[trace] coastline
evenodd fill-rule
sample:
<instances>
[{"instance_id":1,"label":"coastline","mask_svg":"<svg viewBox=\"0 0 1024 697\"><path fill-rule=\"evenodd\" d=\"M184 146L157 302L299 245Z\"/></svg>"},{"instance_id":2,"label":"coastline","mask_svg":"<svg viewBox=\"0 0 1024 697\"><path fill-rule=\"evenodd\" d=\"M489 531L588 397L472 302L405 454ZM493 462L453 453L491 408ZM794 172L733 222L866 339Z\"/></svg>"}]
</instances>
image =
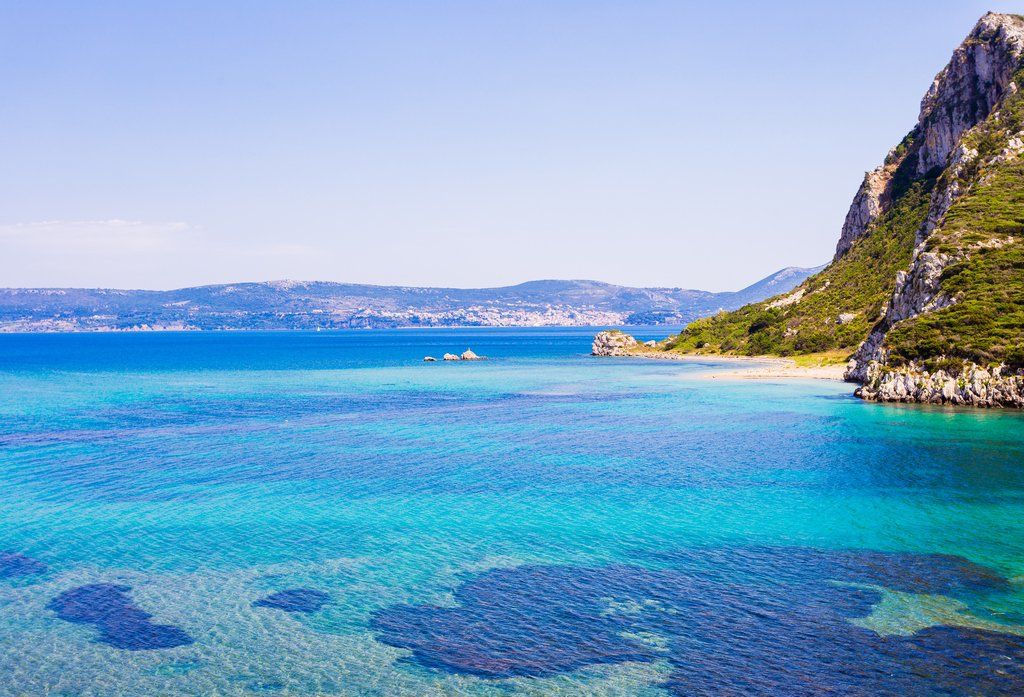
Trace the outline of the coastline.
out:
<instances>
[{"instance_id":1,"label":"coastline","mask_svg":"<svg viewBox=\"0 0 1024 697\"><path fill-rule=\"evenodd\" d=\"M678 353L658 349L658 344L653 341L640 343L632 336L620 330L609 330L598 333L594 338L591 355L605 357L622 357L726 364L724 367L710 366L708 370L692 376L697 379L731 379L754 380L793 379L813 379L842 381L846 370L845 354L836 352L825 352L801 356L799 361L793 358L777 356L744 356L707 353Z\"/></svg>"},{"instance_id":2,"label":"coastline","mask_svg":"<svg viewBox=\"0 0 1024 697\"><path fill-rule=\"evenodd\" d=\"M612 330L596 334L592 347L592 355L710 363L707 369L686 376L689 380L741 380L772 381L780 379L800 379L861 382L854 392L855 396L870 402L927 404L989 408L1024 408L1024 375L1018 370L1005 373L1006 365L984 367L968 361L952 366L950 373L943 369L931 371L925 366L912 364L894 370L872 361L863 374L851 373L842 351L835 351L801 355L794 358L775 356L742 356L701 353L684 354L660 350L654 342L642 344L624 332Z\"/></svg>"}]
</instances>

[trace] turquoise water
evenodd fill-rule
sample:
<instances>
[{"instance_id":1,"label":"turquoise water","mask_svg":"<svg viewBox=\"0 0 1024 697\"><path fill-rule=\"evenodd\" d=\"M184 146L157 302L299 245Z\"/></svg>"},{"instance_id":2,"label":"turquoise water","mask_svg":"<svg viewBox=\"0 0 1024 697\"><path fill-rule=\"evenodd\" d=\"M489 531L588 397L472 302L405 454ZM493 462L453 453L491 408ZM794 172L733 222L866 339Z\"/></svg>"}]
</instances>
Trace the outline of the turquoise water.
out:
<instances>
[{"instance_id":1,"label":"turquoise water","mask_svg":"<svg viewBox=\"0 0 1024 697\"><path fill-rule=\"evenodd\" d=\"M848 385L818 381L708 381L713 364L590 358L591 331L523 329L237 334L0 335L0 695L289 694L396 695L842 693L1020 694L1024 681L1024 421L1018 413L879 406L855 400ZM479 363L421 363L422 356L470 348L491 358Z\"/></svg>"}]
</instances>

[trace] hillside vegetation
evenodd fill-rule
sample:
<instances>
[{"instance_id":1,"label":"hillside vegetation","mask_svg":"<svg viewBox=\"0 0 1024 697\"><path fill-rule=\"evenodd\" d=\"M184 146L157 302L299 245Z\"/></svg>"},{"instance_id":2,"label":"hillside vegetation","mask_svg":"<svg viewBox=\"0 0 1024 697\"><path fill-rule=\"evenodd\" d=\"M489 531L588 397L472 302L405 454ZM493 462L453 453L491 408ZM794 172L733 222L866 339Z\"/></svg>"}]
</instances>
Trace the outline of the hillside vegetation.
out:
<instances>
[{"instance_id":1,"label":"hillside vegetation","mask_svg":"<svg viewBox=\"0 0 1024 697\"><path fill-rule=\"evenodd\" d=\"M934 178L908 183L890 211L879 219L868 234L856 243L846 255L800 285L794 293L777 296L766 302L750 304L738 310L695 321L667 344L666 349L683 352L707 352L748 355L775 354L785 356L841 350L852 351L863 339L872 325L880 319L882 310L891 293L896 273L909 265L914 245L915 232L924 221Z\"/></svg>"}]
</instances>

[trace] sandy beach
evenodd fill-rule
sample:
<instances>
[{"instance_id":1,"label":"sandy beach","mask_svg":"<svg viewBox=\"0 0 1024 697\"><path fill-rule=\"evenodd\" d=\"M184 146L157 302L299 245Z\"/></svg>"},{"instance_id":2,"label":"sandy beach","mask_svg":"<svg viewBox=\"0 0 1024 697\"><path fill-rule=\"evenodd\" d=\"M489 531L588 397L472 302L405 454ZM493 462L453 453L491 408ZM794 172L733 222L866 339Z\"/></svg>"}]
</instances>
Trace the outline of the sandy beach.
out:
<instances>
[{"instance_id":1,"label":"sandy beach","mask_svg":"<svg viewBox=\"0 0 1024 697\"><path fill-rule=\"evenodd\" d=\"M739 365L721 370L713 370L695 377L706 379L731 379L768 380L785 378L830 380L842 382L845 365L801 366L790 360L772 360L768 362L755 365Z\"/></svg>"},{"instance_id":2,"label":"sandy beach","mask_svg":"<svg viewBox=\"0 0 1024 697\"><path fill-rule=\"evenodd\" d=\"M770 356L749 357L745 356L683 354L651 351L631 354L630 357L660 360L672 360L696 363L712 363L725 365L710 367L707 371L687 376L688 378L712 380L719 379L769 380L776 379L816 379L842 381L846 365L839 363L810 366L800 366L793 359Z\"/></svg>"}]
</instances>

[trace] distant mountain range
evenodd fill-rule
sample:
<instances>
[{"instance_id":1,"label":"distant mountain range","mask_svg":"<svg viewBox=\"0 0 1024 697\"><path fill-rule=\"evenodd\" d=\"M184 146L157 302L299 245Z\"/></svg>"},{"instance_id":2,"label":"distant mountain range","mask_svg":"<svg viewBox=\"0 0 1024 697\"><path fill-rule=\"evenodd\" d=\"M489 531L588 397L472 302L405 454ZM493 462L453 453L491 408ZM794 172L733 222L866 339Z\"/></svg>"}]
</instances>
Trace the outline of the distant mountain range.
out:
<instances>
[{"instance_id":1,"label":"distant mountain range","mask_svg":"<svg viewBox=\"0 0 1024 697\"><path fill-rule=\"evenodd\" d=\"M165 291L61 288L0 289L0 331L245 330L372 328L459 326L579 326L681 324L791 290L820 269L788 267L738 291L717 293L679 288L633 288L586 280L540 280L502 288L471 289L383 286L321 282L278 281L204 286Z\"/></svg>"}]
</instances>

